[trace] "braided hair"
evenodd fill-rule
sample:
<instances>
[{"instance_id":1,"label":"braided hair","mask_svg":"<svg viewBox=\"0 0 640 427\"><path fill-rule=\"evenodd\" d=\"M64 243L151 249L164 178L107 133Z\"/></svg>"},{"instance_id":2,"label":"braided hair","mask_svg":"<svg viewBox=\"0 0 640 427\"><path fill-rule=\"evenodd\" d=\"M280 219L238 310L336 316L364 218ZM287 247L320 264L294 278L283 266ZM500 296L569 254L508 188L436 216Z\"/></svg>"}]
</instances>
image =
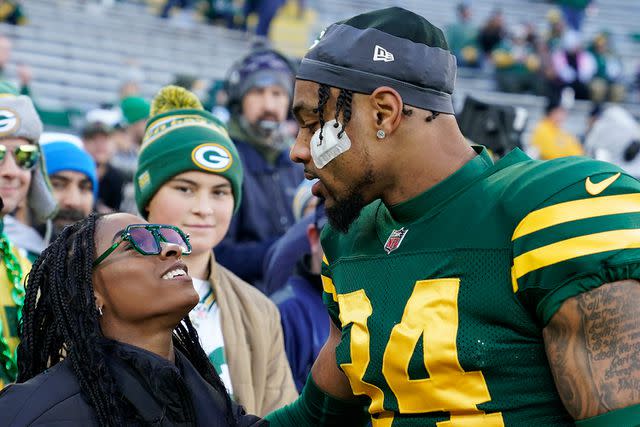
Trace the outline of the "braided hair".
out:
<instances>
[{"instance_id":1,"label":"braided hair","mask_svg":"<svg viewBox=\"0 0 640 427\"><path fill-rule=\"evenodd\" d=\"M344 89L340 89L340 91L336 101L335 116L336 123L334 125L337 129L340 115L342 111L342 127L337 137L341 139L346 127L350 120L352 112L352 107L353 91ZM320 84L318 90L318 102L317 107L312 111L318 115L320 130L319 140L323 141L323 128L325 123L324 110L331 94L331 87L325 84Z\"/></svg>"},{"instance_id":2,"label":"braided hair","mask_svg":"<svg viewBox=\"0 0 640 427\"><path fill-rule=\"evenodd\" d=\"M71 368L78 381L82 394L93 408L100 426L117 426L124 425L133 408L123 397L107 365L105 352L101 344L104 340L100 327L92 279L95 250L95 230L101 216L94 214L83 220L65 228L53 243L45 249L34 264L28 277L22 320L20 326L20 343L18 349L18 383L25 382L64 359L69 359ZM207 382L225 397L228 425L235 425L232 413L230 400L222 383L200 345L197 333L186 316L174 331L173 338L174 346L184 354Z\"/></svg>"},{"instance_id":3,"label":"braided hair","mask_svg":"<svg viewBox=\"0 0 640 427\"><path fill-rule=\"evenodd\" d=\"M351 119L352 113L352 107L353 91L345 89L340 89L336 102L335 117L336 122L333 126L337 128L341 111L343 116L342 128L338 134L339 139L345 131L345 128ZM323 128L325 123L324 110L331 94L331 87L325 84L320 84L318 90L318 103L316 108L312 111L318 115L320 129L319 140L323 141ZM431 112L424 120L428 123L434 120L441 112ZM402 112L404 116L412 116L413 110L403 105Z\"/></svg>"}]
</instances>

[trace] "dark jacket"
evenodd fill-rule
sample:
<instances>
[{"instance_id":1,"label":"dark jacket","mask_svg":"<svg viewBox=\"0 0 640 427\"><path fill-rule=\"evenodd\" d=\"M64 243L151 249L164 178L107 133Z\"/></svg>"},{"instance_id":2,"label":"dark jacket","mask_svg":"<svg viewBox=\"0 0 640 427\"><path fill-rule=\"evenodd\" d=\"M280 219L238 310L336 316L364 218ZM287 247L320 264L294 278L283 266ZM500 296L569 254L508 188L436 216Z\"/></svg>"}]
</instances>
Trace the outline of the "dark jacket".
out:
<instances>
[{"instance_id":1,"label":"dark jacket","mask_svg":"<svg viewBox=\"0 0 640 427\"><path fill-rule=\"evenodd\" d=\"M126 422L128 426L149 425L167 427L205 426L210 427L227 426L225 397L205 381L185 356L176 350L175 365L167 360L145 350L125 344L111 342L107 359L109 369L128 402L136 409L139 416ZM65 360L26 382L9 386L0 393L0 425L4 427L43 426L98 426L94 410L83 397L76 377L69 362ZM232 411L238 426L265 426L269 423L244 414L242 407L233 404Z\"/></svg>"},{"instance_id":2,"label":"dark jacket","mask_svg":"<svg viewBox=\"0 0 640 427\"><path fill-rule=\"evenodd\" d=\"M266 254L263 266L264 274L262 289L266 295L271 295L285 286L289 278L295 273L298 260L305 254L310 254L310 247L307 235L307 229L309 225L313 223L314 219L313 215L307 215L301 219L295 224L279 239L270 247Z\"/></svg>"},{"instance_id":3,"label":"dark jacket","mask_svg":"<svg viewBox=\"0 0 640 427\"><path fill-rule=\"evenodd\" d=\"M311 273L309 269L309 255L305 255L299 262L297 266L297 274L290 277L285 286L271 297L280 311L285 345L285 349L297 388L300 392L306 381L312 366L320 350L328 338L330 319L322 299L322 285L320 275Z\"/></svg>"},{"instance_id":4,"label":"dark jacket","mask_svg":"<svg viewBox=\"0 0 640 427\"><path fill-rule=\"evenodd\" d=\"M254 146L246 142L234 140L244 167L243 195L240 207L233 219L226 237L214 250L218 262L246 281L261 289L263 260L268 248L295 222L292 211L292 204L296 189L304 178L302 168L290 160L287 152L283 151L271 165Z\"/></svg>"}]
</instances>

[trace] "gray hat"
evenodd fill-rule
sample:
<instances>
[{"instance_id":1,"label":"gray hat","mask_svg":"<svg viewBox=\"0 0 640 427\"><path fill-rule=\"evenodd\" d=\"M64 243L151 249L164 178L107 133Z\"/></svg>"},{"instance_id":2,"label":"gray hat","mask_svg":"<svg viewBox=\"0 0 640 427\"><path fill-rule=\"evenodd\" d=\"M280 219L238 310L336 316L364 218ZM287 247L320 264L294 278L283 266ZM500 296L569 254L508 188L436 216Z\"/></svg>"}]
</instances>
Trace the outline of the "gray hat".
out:
<instances>
[{"instance_id":1,"label":"gray hat","mask_svg":"<svg viewBox=\"0 0 640 427\"><path fill-rule=\"evenodd\" d=\"M297 79L306 80L367 94L382 86L388 86L397 90L406 104L432 111L450 114L454 113L452 98L456 75L456 59L449 49L442 31L417 14L398 7L394 7L365 13L332 25L325 30L304 57L298 69Z\"/></svg>"},{"instance_id":2,"label":"gray hat","mask_svg":"<svg viewBox=\"0 0 640 427\"><path fill-rule=\"evenodd\" d=\"M34 144L39 146L39 139L44 127L29 96L21 95L17 96L3 92L0 96L0 138L23 138ZM39 224L54 216L57 210L57 203L52 193L51 186L44 168L44 160L42 154L33 172L27 200L28 206L34 214L34 218Z\"/></svg>"}]
</instances>

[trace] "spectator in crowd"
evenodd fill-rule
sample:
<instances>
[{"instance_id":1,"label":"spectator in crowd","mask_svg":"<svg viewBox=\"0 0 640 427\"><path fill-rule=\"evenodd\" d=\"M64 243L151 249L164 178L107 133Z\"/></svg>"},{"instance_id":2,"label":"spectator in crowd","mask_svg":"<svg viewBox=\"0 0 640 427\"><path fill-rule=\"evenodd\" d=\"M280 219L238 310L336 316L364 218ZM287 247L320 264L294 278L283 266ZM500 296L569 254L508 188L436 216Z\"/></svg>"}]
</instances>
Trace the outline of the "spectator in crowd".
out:
<instances>
[{"instance_id":1,"label":"spectator in crowd","mask_svg":"<svg viewBox=\"0 0 640 427\"><path fill-rule=\"evenodd\" d=\"M561 9L565 20L571 29L577 31L581 31L582 24L585 16L585 11L593 0L556 0Z\"/></svg>"},{"instance_id":2,"label":"spectator in crowd","mask_svg":"<svg viewBox=\"0 0 640 427\"><path fill-rule=\"evenodd\" d=\"M165 18L169 18L170 12L171 14L172 9L176 8L183 9L187 9L191 7L193 3L193 0L166 0L164 5L160 13L160 17Z\"/></svg>"},{"instance_id":3,"label":"spectator in crowd","mask_svg":"<svg viewBox=\"0 0 640 427\"><path fill-rule=\"evenodd\" d=\"M597 103L606 101L619 102L623 100L625 96L625 88L621 81L623 68L621 60L611 47L609 34L605 32L597 34L588 50L593 56L595 60L597 68L595 75L590 85L591 99Z\"/></svg>"},{"instance_id":4,"label":"spectator in crowd","mask_svg":"<svg viewBox=\"0 0 640 427\"><path fill-rule=\"evenodd\" d=\"M565 31L565 23L562 17L562 12L555 8L551 8L546 15L548 27L545 36L545 44L547 51L552 52L562 47L561 46Z\"/></svg>"},{"instance_id":5,"label":"spectator in crowd","mask_svg":"<svg viewBox=\"0 0 640 427\"><path fill-rule=\"evenodd\" d=\"M477 44L478 28L471 23L471 9L469 3L459 3L456 9L457 15L457 21L451 24L446 27L446 37L449 47L456 57L459 66L476 67L481 64L481 58Z\"/></svg>"},{"instance_id":6,"label":"spectator in crowd","mask_svg":"<svg viewBox=\"0 0 640 427\"><path fill-rule=\"evenodd\" d=\"M0 83L0 118L0 132L2 136L0 140L0 198L2 202L0 227L4 226L7 215L15 211L19 204L25 201L30 208L36 222L43 223L54 214L56 206L48 184L38 146L38 142L42 129L42 124L30 99L26 95L18 96L11 86ZM15 351L18 343L18 326L24 301L24 289L23 282L31 267L26 251L17 248L14 238L20 238L19 230L12 237L8 237L7 230L3 228L0 237L0 388L9 383L15 381L18 370Z\"/></svg>"},{"instance_id":7,"label":"spectator in crowd","mask_svg":"<svg viewBox=\"0 0 640 427\"><path fill-rule=\"evenodd\" d=\"M23 9L19 0L0 0L0 22L7 23L13 25L23 25L27 23L27 18L24 13Z\"/></svg>"},{"instance_id":8,"label":"spectator in crowd","mask_svg":"<svg viewBox=\"0 0 640 427\"><path fill-rule=\"evenodd\" d=\"M495 9L491 14L484 25L478 33L478 43L484 55L489 56L494 49L500 44L506 35L506 29L505 29L503 13L500 9Z\"/></svg>"},{"instance_id":9,"label":"spectator in crowd","mask_svg":"<svg viewBox=\"0 0 640 427\"><path fill-rule=\"evenodd\" d=\"M0 398L0 425L24 426L28 425L109 426L155 425L172 426L259 426L265 424L231 401L221 381L204 353L187 315L199 299L181 256L189 251L188 238L177 229L146 223L139 217L119 213L98 218L94 215L65 229L56 241L43 252L29 276L23 312L18 382L5 389Z\"/></svg>"},{"instance_id":10,"label":"spectator in crowd","mask_svg":"<svg viewBox=\"0 0 640 427\"><path fill-rule=\"evenodd\" d=\"M122 141L129 143L119 148L114 155L112 162L113 166L122 171L124 175L128 178L132 177L135 172L137 163L138 151L141 144L150 108L149 102L140 96L127 96L121 100L120 106L124 120L124 124L126 131L127 139Z\"/></svg>"},{"instance_id":11,"label":"spectator in crowd","mask_svg":"<svg viewBox=\"0 0 640 427\"><path fill-rule=\"evenodd\" d=\"M233 213L237 211L241 200L243 173L241 160L223 125L209 113L203 110L196 96L182 88L170 86L163 89L155 98L140 155L139 167L135 175L136 199L138 209L148 221L178 226L191 236L192 253L185 260L200 298L190 317L200 337L204 350L222 378L231 395L251 413L263 415L293 400L297 394L285 354L279 315L276 306L257 290L216 262L212 250L224 237L229 227Z\"/></svg>"},{"instance_id":12,"label":"spectator in crowd","mask_svg":"<svg viewBox=\"0 0 640 427\"><path fill-rule=\"evenodd\" d=\"M285 4L285 0L245 0L243 14L244 14L245 26L247 18L253 13L258 14L258 22L255 31L256 36L268 37L271 22L281 7Z\"/></svg>"},{"instance_id":13,"label":"spectator in crowd","mask_svg":"<svg viewBox=\"0 0 640 427\"><path fill-rule=\"evenodd\" d=\"M311 189L316 180L304 180L297 188L293 203L293 209L295 224L269 248L265 257L263 268L264 274L263 292L267 295L271 295L283 287L291 275L295 273L297 262L301 255L310 253L310 249L307 234L308 227L312 224L314 216L309 214L314 212L319 199L311 194Z\"/></svg>"},{"instance_id":14,"label":"spectator in crowd","mask_svg":"<svg viewBox=\"0 0 640 427\"><path fill-rule=\"evenodd\" d=\"M64 227L85 218L92 213L98 192L98 182L95 162L89 153L62 135L59 139L42 145L42 150L48 175L53 189L53 193L58 203L58 210L53 220L53 233L52 240L61 233Z\"/></svg>"},{"instance_id":15,"label":"spectator in crowd","mask_svg":"<svg viewBox=\"0 0 640 427\"><path fill-rule=\"evenodd\" d=\"M545 115L535 127L531 139L531 144L538 152L540 159L547 160L561 157L577 155L583 155L584 153L582 146L577 138L562 128L567 116L566 108L562 104L559 97L549 99L545 111Z\"/></svg>"},{"instance_id":16,"label":"spectator in crowd","mask_svg":"<svg viewBox=\"0 0 640 427\"><path fill-rule=\"evenodd\" d=\"M85 148L93 158L97 166L97 172L99 181L98 188L98 199L96 205L96 210L103 213L117 211L119 210L123 199L123 187L127 181L122 172L112 166L111 161L116 150L115 143L112 137L113 129L106 124L101 122L93 122L86 125L82 132L82 138Z\"/></svg>"},{"instance_id":17,"label":"spectator in crowd","mask_svg":"<svg viewBox=\"0 0 640 427\"><path fill-rule=\"evenodd\" d=\"M306 236L311 250L299 258L296 267L296 272L287 281L284 287L270 297L277 305L281 315L286 353L290 364L298 391L302 390L313 364L329 335L329 324L330 320L322 300L322 286L321 271L323 252L320 243L320 233L326 221L323 204L319 204L312 214L313 222L307 226Z\"/></svg>"},{"instance_id":18,"label":"spectator in crowd","mask_svg":"<svg viewBox=\"0 0 640 427\"><path fill-rule=\"evenodd\" d=\"M504 39L492 53L492 58L495 65L495 72L498 89L505 92L516 93L528 92L539 95L543 94L545 90L545 85L544 80L540 74L541 60L537 50L537 46L528 40L529 32L528 34L524 25L519 25L514 27L509 37Z\"/></svg>"},{"instance_id":19,"label":"spectator in crowd","mask_svg":"<svg viewBox=\"0 0 640 427\"><path fill-rule=\"evenodd\" d=\"M250 53L230 70L228 89L230 111L232 116L229 126L229 132L236 145L244 166L243 198L240 210L233 220L227 237L216 249L216 256L219 262L248 282L261 289L263 261L268 249L294 222L291 206L296 188L303 178L302 168L292 163L288 156L290 142L282 130L288 114L293 86L293 70L288 60L275 51L262 49Z\"/></svg>"},{"instance_id":20,"label":"spectator in crowd","mask_svg":"<svg viewBox=\"0 0 640 427\"><path fill-rule=\"evenodd\" d=\"M564 87L571 87L574 91L576 99L586 100L590 99L589 86L597 70L597 65L593 55L583 48L582 42L580 34L574 31L569 31L565 33L563 40L563 48L557 50L553 53L551 58L554 74L554 78L551 83L554 89L553 92L558 94Z\"/></svg>"}]
</instances>

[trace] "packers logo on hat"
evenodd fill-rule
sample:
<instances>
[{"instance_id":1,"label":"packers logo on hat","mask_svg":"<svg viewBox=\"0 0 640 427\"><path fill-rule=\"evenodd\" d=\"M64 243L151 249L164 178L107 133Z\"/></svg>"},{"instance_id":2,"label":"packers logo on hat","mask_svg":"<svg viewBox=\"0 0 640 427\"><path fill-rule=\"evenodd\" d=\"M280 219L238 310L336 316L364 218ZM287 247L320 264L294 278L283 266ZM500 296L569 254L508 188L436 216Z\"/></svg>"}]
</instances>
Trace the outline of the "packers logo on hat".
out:
<instances>
[{"instance_id":1,"label":"packers logo on hat","mask_svg":"<svg viewBox=\"0 0 640 427\"><path fill-rule=\"evenodd\" d=\"M20 124L20 120L16 113L9 109L3 108L5 109L0 109L0 136L4 136L10 134L18 128Z\"/></svg>"},{"instance_id":2,"label":"packers logo on hat","mask_svg":"<svg viewBox=\"0 0 640 427\"><path fill-rule=\"evenodd\" d=\"M213 143L207 143L197 146L192 152L192 159L195 164L206 171L221 173L229 169L233 163L233 158L228 149L219 144Z\"/></svg>"}]
</instances>

